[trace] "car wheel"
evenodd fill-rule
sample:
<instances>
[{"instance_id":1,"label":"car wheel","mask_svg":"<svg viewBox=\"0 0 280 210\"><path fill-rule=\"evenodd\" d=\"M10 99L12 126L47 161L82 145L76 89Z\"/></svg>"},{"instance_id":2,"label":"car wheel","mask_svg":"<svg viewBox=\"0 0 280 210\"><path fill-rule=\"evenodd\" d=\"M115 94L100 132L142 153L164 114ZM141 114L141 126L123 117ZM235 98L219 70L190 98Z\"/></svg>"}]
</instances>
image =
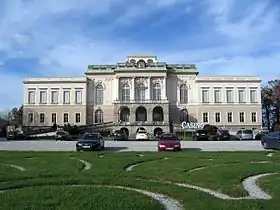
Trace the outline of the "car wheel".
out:
<instances>
[{"instance_id":1,"label":"car wheel","mask_svg":"<svg viewBox=\"0 0 280 210\"><path fill-rule=\"evenodd\" d=\"M266 142L263 142L262 144L264 149L268 149L268 146Z\"/></svg>"}]
</instances>

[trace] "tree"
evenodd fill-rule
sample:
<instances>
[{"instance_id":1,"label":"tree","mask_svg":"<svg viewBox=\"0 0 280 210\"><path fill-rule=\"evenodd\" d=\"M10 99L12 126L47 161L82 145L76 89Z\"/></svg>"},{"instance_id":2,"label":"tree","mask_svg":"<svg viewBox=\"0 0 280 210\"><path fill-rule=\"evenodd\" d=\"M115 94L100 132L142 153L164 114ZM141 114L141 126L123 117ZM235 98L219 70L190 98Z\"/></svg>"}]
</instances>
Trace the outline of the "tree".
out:
<instances>
[{"instance_id":1,"label":"tree","mask_svg":"<svg viewBox=\"0 0 280 210\"><path fill-rule=\"evenodd\" d=\"M268 81L268 83L264 86L262 88L262 106L264 113L264 120L266 124L269 129L272 128L272 130L280 130L280 80L274 80Z\"/></svg>"},{"instance_id":2,"label":"tree","mask_svg":"<svg viewBox=\"0 0 280 210\"><path fill-rule=\"evenodd\" d=\"M1 117L9 122L9 123L21 125L23 120L23 106L19 107L21 108L15 108L17 107L11 108L13 109L9 111L2 114L3 116Z\"/></svg>"}]
</instances>

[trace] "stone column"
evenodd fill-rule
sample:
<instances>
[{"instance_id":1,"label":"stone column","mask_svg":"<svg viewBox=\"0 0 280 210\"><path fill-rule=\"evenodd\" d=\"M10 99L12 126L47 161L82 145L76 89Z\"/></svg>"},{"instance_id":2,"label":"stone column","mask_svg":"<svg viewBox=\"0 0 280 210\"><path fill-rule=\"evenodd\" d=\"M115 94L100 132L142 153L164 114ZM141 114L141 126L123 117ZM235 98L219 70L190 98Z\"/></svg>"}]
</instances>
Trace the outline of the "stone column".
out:
<instances>
[{"instance_id":1,"label":"stone column","mask_svg":"<svg viewBox=\"0 0 280 210\"><path fill-rule=\"evenodd\" d=\"M162 99L165 100L167 99L166 94L166 77L163 77L163 84L162 91L163 89L162 94Z\"/></svg>"},{"instance_id":2,"label":"stone column","mask_svg":"<svg viewBox=\"0 0 280 210\"><path fill-rule=\"evenodd\" d=\"M119 86L119 77L116 77L115 82L115 99L113 100L120 100L119 97L119 89L120 91Z\"/></svg>"},{"instance_id":3,"label":"stone column","mask_svg":"<svg viewBox=\"0 0 280 210\"><path fill-rule=\"evenodd\" d=\"M146 100L151 100L151 77L148 77L147 82L147 93Z\"/></svg>"},{"instance_id":4,"label":"stone column","mask_svg":"<svg viewBox=\"0 0 280 210\"><path fill-rule=\"evenodd\" d=\"M131 100L134 101L135 99L135 77L132 77L131 84L132 82L131 89Z\"/></svg>"}]
</instances>

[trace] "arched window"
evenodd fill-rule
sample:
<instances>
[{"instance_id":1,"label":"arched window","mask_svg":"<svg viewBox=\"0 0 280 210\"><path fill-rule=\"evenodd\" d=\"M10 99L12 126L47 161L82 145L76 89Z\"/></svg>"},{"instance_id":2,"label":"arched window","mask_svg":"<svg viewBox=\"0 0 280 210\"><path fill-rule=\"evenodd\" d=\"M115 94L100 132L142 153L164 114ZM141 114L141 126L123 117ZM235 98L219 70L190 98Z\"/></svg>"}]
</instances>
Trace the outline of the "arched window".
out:
<instances>
[{"instance_id":1,"label":"arched window","mask_svg":"<svg viewBox=\"0 0 280 210\"><path fill-rule=\"evenodd\" d=\"M184 84L180 86L180 103L186 104L187 102L188 104L188 89L186 84Z\"/></svg>"},{"instance_id":2,"label":"arched window","mask_svg":"<svg viewBox=\"0 0 280 210\"><path fill-rule=\"evenodd\" d=\"M95 111L95 123L103 123L103 111L99 109Z\"/></svg>"},{"instance_id":3,"label":"arched window","mask_svg":"<svg viewBox=\"0 0 280 210\"><path fill-rule=\"evenodd\" d=\"M101 105L103 104L104 92L103 86L100 84L96 86L95 91L95 104L97 105Z\"/></svg>"},{"instance_id":4,"label":"arched window","mask_svg":"<svg viewBox=\"0 0 280 210\"><path fill-rule=\"evenodd\" d=\"M126 83L124 84L123 85L121 91L121 97L122 101L130 101L130 86Z\"/></svg>"},{"instance_id":5,"label":"arched window","mask_svg":"<svg viewBox=\"0 0 280 210\"><path fill-rule=\"evenodd\" d=\"M145 100L145 91L146 89L144 84L142 83L138 84L137 84L135 88L135 99L136 101L140 101L140 102Z\"/></svg>"},{"instance_id":6,"label":"arched window","mask_svg":"<svg viewBox=\"0 0 280 210\"><path fill-rule=\"evenodd\" d=\"M155 100L161 100L161 87L159 83L155 83L153 86L153 89L152 94L153 92L152 99Z\"/></svg>"}]
</instances>

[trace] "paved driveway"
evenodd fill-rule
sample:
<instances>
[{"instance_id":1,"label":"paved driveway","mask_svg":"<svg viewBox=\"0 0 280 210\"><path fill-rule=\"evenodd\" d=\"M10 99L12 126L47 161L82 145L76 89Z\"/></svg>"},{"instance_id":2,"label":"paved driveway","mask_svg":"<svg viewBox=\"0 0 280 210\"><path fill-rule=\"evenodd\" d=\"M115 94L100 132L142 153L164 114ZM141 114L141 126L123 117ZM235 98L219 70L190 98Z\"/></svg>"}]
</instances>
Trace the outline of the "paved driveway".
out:
<instances>
[{"instance_id":1,"label":"paved driveway","mask_svg":"<svg viewBox=\"0 0 280 210\"><path fill-rule=\"evenodd\" d=\"M259 141L210 141L182 141L182 147L184 151L264 151ZM0 150L7 150L30 151L75 151L75 141L62 141L64 142L56 141L19 141L5 141L0 141ZM157 142L155 141L147 142L149 141L138 142L140 141L106 141L105 145L107 151L157 151Z\"/></svg>"}]
</instances>

